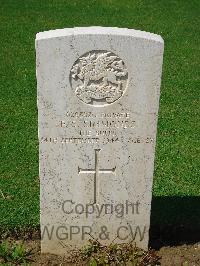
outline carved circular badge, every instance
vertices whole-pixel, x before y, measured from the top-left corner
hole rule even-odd
[[[108,105],[112,103],[121,98],[126,88],[128,78],[128,74],[127,69],[124,62],[118,56],[111,52],[99,50],[95,50],[87,53],[80,57],[78,59],[74,64],[71,69],[70,74],[70,82],[73,90],[77,97],[82,101],[87,104],[98,107]]]

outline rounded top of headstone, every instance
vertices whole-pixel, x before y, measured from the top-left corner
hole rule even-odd
[[[39,40],[53,38],[62,37],[72,35],[73,35],[96,34],[103,35],[107,34],[112,35],[131,36],[137,38],[149,39],[147,40],[158,42],[163,44],[164,42],[161,36],[156,34],[143,31],[125,28],[109,27],[93,26],[91,27],[82,27],[68,28],[52,30],[48,31],[40,32],[36,34],[36,41]]]

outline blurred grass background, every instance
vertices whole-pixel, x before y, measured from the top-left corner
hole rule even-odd
[[[157,141],[154,181],[154,197],[192,198],[200,196],[200,178],[199,167],[200,163],[199,148],[199,132],[200,128],[199,113],[199,71],[200,55],[199,51],[200,23],[200,1],[196,0],[189,1],[185,0],[96,0],[76,0],[72,1],[66,0],[0,0],[0,75],[1,79],[0,86],[1,129],[0,138],[1,142],[0,202],[0,227],[9,229],[21,227],[33,227],[39,225],[39,188],[38,165],[37,117],[36,94],[35,59],[34,39],[37,32],[60,28],[80,26],[89,26],[93,25],[132,28],[160,34],[164,38],[165,47]],[[157,213],[157,221],[162,222],[177,216],[180,211],[180,205],[170,201],[166,205],[164,200],[161,207],[155,209],[162,211],[163,216]],[[200,207],[194,207],[188,202],[188,208],[184,207],[184,217],[190,220],[192,213],[196,222],[200,216]]]

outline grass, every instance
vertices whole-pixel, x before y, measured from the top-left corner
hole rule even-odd
[[[104,266],[111,265],[121,265],[144,266],[146,265],[151,266],[160,266],[160,257],[157,256],[154,250],[145,251],[136,247],[133,243],[121,244],[115,244],[111,243],[111,244],[107,246],[103,246],[96,240],[91,240],[87,246],[83,247],[80,254],[82,261],[87,261],[87,265],[91,266],[106,265]]]
[[[2,241],[0,244],[0,265],[5,266],[13,266],[22,265],[26,266],[31,259],[30,258],[31,253],[32,255],[32,251],[30,250],[28,251],[23,244],[14,243],[10,243],[6,241]]]
[[[199,23],[200,2],[196,0],[191,1],[183,0],[150,0],[122,0],[92,0],[47,0],[43,1],[37,0],[0,0],[0,27],[1,31],[0,44],[0,74],[1,80],[0,84],[1,142],[0,205],[0,227],[9,229],[21,227],[34,227],[39,225],[39,190],[38,167],[37,117],[34,38],[37,32],[58,28],[95,25],[133,28],[156,33],[162,35],[165,41],[165,48],[159,116],[153,196],[184,197],[200,196],[200,178],[199,167],[200,163],[199,150],[200,143],[198,137],[200,126],[198,122],[199,110],[199,78],[198,67],[200,62],[198,41],[200,28]],[[194,213],[198,217],[199,213]]]

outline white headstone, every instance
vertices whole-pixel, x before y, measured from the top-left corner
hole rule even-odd
[[[42,252],[48,252],[58,254],[64,254],[71,249],[79,248],[88,242],[89,237],[97,238],[103,244],[108,244],[113,241],[119,243],[128,242],[134,240],[138,246],[147,249],[148,245],[148,233],[150,222],[150,216],[156,135],[163,50],[163,41],[160,36],[145,32],[130,29],[90,27],[57,30],[38,33],[36,39],[39,128],[39,135],[41,195],[40,194],[41,209]]]

